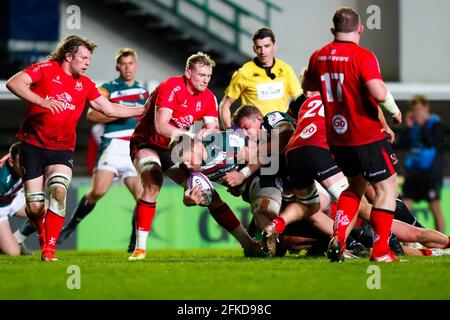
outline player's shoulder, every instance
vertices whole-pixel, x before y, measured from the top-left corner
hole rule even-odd
[[[30,71],[34,73],[39,72],[49,72],[59,68],[59,65],[57,61],[52,61],[46,61],[35,63],[28,67],[27,70],[32,70]]]

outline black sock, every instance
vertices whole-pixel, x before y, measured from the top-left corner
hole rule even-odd
[[[94,208],[95,207],[95,203],[90,205],[87,201],[85,196],[84,195],[78,204],[78,205],[69,223],[68,224],[69,227],[76,227],[80,221],[86,217]]]
[[[19,230],[21,234],[27,237],[33,233],[37,230],[35,226],[27,219],[20,227]]]
[[[424,228],[417,220],[415,216],[414,216],[403,202],[401,199],[396,199],[396,208],[394,214],[394,219],[401,221],[406,223],[420,228]]]
[[[129,247],[129,251],[130,251],[134,250],[136,242],[136,206],[133,212],[132,221],[132,226],[130,238]]]

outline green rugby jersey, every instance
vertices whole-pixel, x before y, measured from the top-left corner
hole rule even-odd
[[[101,92],[107,92],[107,97],[111,102],[133,107],[144,105],[148,97],[148,92],[144,86],[137,81],[134,82],[132,86],[128,86],[124,80],[120,78],[115,79],[104,84],[99,88]],[[130,139],[139,118],[127,118],[125,119],[118,119],[112,122],[105,124],[105,130],[103,134],[103,138],[115,138]]]
[[[22,179],[15,174],[13,172],[9,165],[5,164],[4,166],[0,168],[0,207],[4,207],[10,204],[13,200],[22,187]]]

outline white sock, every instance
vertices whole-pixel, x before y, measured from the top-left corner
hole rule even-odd
[[[147,246],[148,231],[137,230],[136,233],[136,249],[141,249],[146,250]]]
[[[13,235],[14,235],[15,238],[18,243],[19,244],[23,243],[27,238],[27,236],[26,236],[21,233],[19,229],[15,231]]]

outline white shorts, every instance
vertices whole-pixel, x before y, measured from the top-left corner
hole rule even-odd
[[[94,171],[101,170],[105,170],[113,172],[116,178],[124,179],[128,177],[138,177],[137,172],[131,160],[130,156],[129,141],[121,139],[111,139],[107,145],[104,140],[101,144],[105,143],[104,149],[102,150],[103,145],[100,146],[99,155],[96,166]]]
[[[11,217],[13,216],[19,211],[24,208],[26,201],[25,203],[24,189],[22,188],[17,194],[16,196],[10,204],[2,207],[0,207],[0,222],[7,220]]]

